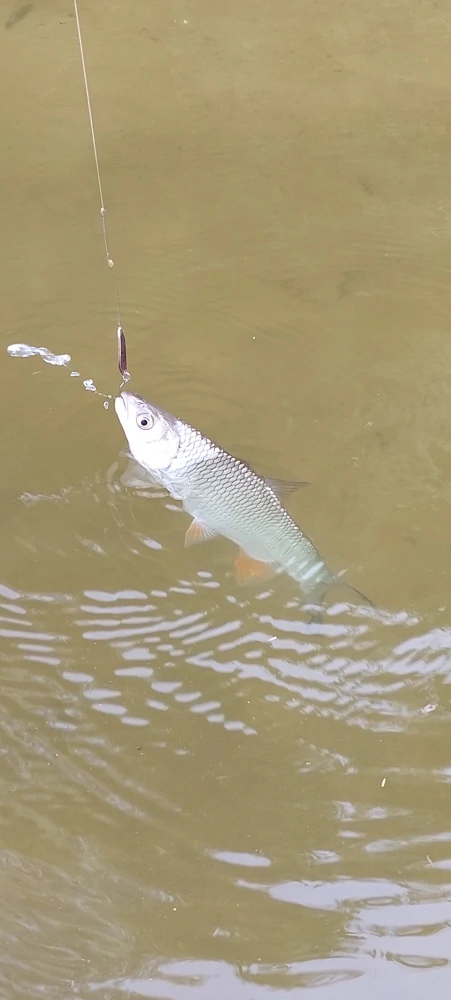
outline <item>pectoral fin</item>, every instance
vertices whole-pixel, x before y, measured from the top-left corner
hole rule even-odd
[[[268,477],[264,477],[267,484],[277,496],[282,503],[291,496],[297,489],[310,485],[308,482],[287,480]]]
[[[193,519],[185,535],[185,546],[188,547],[212,539],[217,536],[217,532],[211,529],[202,522],[196,519]]]
[[[275,572],[268,563],[253,559],[241,549],[235,561],[235,572],[237,581],[242,584],[252,582],[267,580],[274,576]]]

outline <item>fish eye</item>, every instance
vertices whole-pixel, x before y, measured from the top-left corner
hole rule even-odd
[[[137,415],[137,423],[138,427],[142,429],[146,429],[150,428],[153,424],[153,419],[147,412],[143,412]]]

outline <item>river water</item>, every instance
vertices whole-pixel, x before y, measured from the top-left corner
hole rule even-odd
[[[184,550],[187,517],[163,494],[137,483],[108,394],[117,392],[114,287],[105,259],[74,17],[69,0],[6,2],[0,26],[2,240],[0,244],[2,303],[1,567],[0,584],[1,998],[204,1000],[356,1000],[448,998],[451,987],[451,560],[450,111],[451,17],[445,1],[283,0],[276,4],[231,0],[222,6],[202,0],[105,0],[80,6],[110,238],[134,389],[184,418],[267,474],[309,480],[288,507],[333,568],[372,599],[374,611],[343,590],[331,591],[322,623],[309,623],[292,580],[280,577],[260,589],[236,585],[233,546],[223,540]],[[40,357],[9,358],[6,346],[23,342],[72,356],[68,368],[48,366]]]

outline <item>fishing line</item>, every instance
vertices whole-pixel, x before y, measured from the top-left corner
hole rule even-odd
[[[99,192],[100,202],[100,211],[105,253],[108,267],[111,271],[114,266],[114,262],[110,255],[107,236],[106,211],[104,202],[94,122],[87,74],[78,5],[78,0],[73,0],[73,4],[76,24],[87,108]],[[119,297],[114,274],[112,274],[113,284],[116,299],[117,315],[117,332],[118,366],[124,381],[128,381],[130,377],[127,368],[125,335],[122,327]]]
[[[100,199],[100,211],[106,260],[110,270],[114,267],[114,262],[109,253],[106,222],[106,211],[104,202],[96,138],[84,52],[78,6],[78,0],[73,0],[73,5],[76,24],[89,123]],[[7,351],[11,357],[22,357],[39,356],[48,364],[59,367],[67,367],[72,359],[69,354],[56,355],[45,347],[39,347],[23,343],[16,343],[8,346]],[[124,384],[130,377],[127,368],[126,340],[121,321],[119,297],[114,275],[112,275],[117,308],[117,351],[118,365]],[[100,393],[91,378],[82,380],[86,390],[95,392],[105,399],[104,406],[108,407],[108,400],[113,398],[111,394]],[[71,377],[79,377],[80,373],[76,371],[70,371]]]

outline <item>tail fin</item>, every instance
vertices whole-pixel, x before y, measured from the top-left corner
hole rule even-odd
[[[373,603],[362,591],[341,579],[343,572],[335,576],[330,575],[328,582],[324,584],[320,592],[316,594],[317,602],[312,602],[313,609],[313,614],[310,623],[322,623],[322,612],[325,607],[325,598],[329,591],[334,588],[340,588],[345,589],[358,597],[362,601],[370,607],[375,608]]]
[[[351,592],[357,596],[362,600],[369,606],[373,608],[374,606],[373,602],[362,592],[357,588],[350,584],[346,582],[341,580],[339,575],[332,586],[339,586],[346,589]]]

